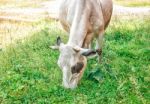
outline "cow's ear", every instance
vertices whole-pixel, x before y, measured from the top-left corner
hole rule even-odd
[[[58,36],[56,41],[56,45],[52,46],[50,46],[51,49],[55,49],[55,50],[59,49],[59,47],[63,44],[60,37]]]
[[[95,50],[89,49],[88,50],[81,52],[81,55],[88,57],[95,56],[97,52]]]
[[[59,37],[58,35],[57,40],[56,42],[59,47],[62,42],[60,36]]]
[[[87,57],[91,57],[96,56],[97,50],[89,49],[81,48],[77,46],[75,47],[73,47],[73,49],[76,53],[80,53],[82,55]]]

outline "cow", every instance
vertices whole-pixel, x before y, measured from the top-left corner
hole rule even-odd
[[[52,49],[57,49],[60,51],[60,55],[57,63],[61,70],[62,70],[63,76],[63,80],[62,82],[64,87],[73,89],[76,88],[83,74],[86,67],[87,61],[87,57],[98,55],[99,62],[101,59],[101,55],[103,43],[104,32],[108,25],[110,21],[112,13],[113,7],[113,5],[112,0],[62,0],[61,3],[59,10],[59,20],[64,30],[68,32],[69,36],[69,41],[65,44],[64,44],[59,36],[57,39],[57,45],[55,46],[51,46]],[[96,45],[95,49],[92,49],[91,45],[93,44],[94,37],[96,40]]]

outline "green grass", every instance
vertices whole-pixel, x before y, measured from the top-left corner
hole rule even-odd
[[[93,104],[146,104],[150,103],[150,92],[149,88],[150,84],[150,34],[149,26],[150,28],[150,20],[147,19],[143,20],[120,20],[113,21],[106,32],[105,39],[105,45],[103,51],[103,60],[101,65],[97,64],[97,59],[93,59],[88,61],[88,65],[85,72],[80,84],[76,89],[72,90],[63,88],[61,85],[62,79],[62,75],[61,71],[57,65],[57,60],[60,52],[49,49],[49,45],[55,44],[56,37],[60,35],[66,43],[68,38],[63,31],[56,28],[57,23],[52,21],[43,21],[34,25],[39,28],[36,32],[32,33],[31,32],[32,36],[19,40],[12,44],[4,50],[0,52],[0,103],[5,104],[33,104],[31,103],[40,104]],[[96,68],[99,68],[103,74],[103,78],[100,82],[96,82],[88,79],[88,74]]]
[[[114,2],[120,5],[128,6],[130,7],[134,7],[143,6],[141,7],[145,6],[149,7],[150,5],[150,1],[148,0],[114,0]]]

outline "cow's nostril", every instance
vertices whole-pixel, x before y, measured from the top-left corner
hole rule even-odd
[[[72,67],[71,66],[71,70],[72,74],[77,73],[79,73],[82,69],[84,65],[84,63],[82,62],[78,62],[77,64]]]

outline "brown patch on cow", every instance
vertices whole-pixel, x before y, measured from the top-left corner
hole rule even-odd
[[[71,66],[71,70],[72,74],[76,73],[80,73],[80,72],[82,69],[84,65],[84,63],[82,62],[78,62],[77,64],[72,67]]]

